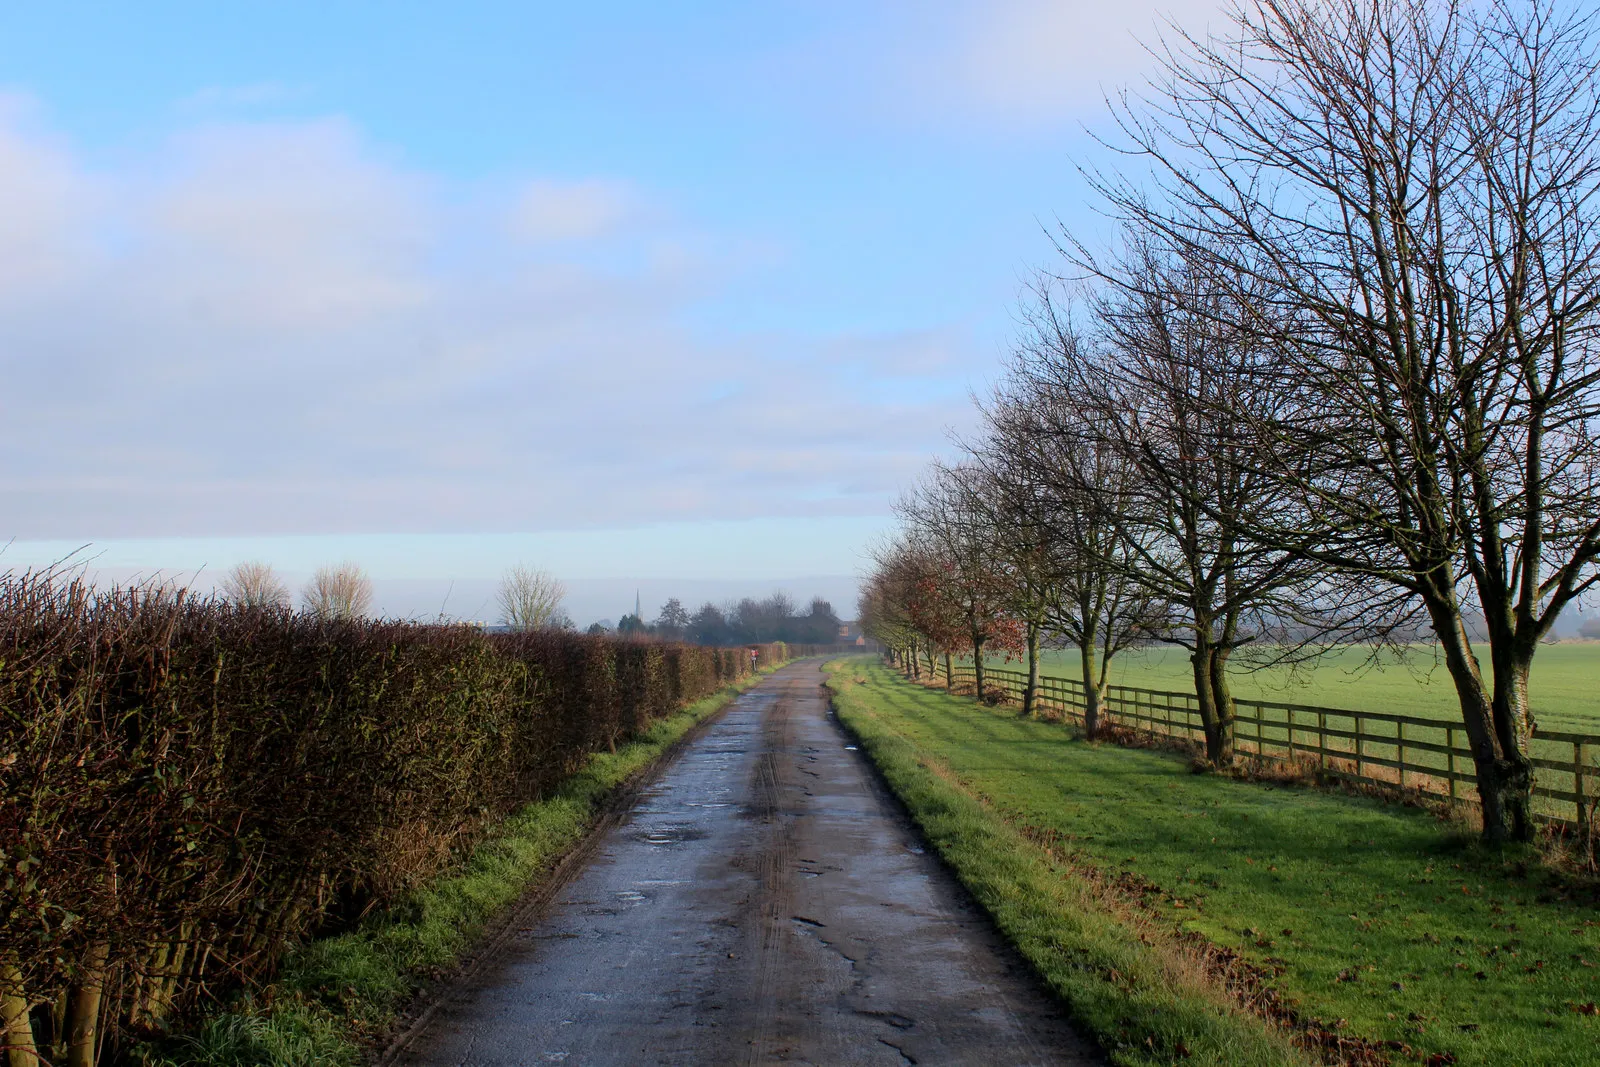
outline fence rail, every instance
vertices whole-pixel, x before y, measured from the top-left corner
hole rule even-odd
[[[1260,759],[1296,763],[1315,763],[1359,782],[1421,790],[1475,805],[1476,776],[1464,726],[1443,720],[1282,702],[1236,699],[1235,750]],[[1594,823],[1600,790],[1600,735],[1535,730],[1530,742],[1530,755],[1535,768],[1534,805],[1538,818],[1571,826],[1585,839]],[[1195,694],[1111,685],[1103,711],[1105,720],[1123,728],[1189,742],[1204,741]],[[1040,675],[1038,707],[1081,726],[1084,707],[1082,682],[1072,678]],[[985,688],[1003,690],[1008,700],[1018,701],[1028,682],[1025,672],[985,666]],[[970,664],[952,664],[953,685],[974,685],[976,673]],[[935,676],[946,675],[941,663]]]

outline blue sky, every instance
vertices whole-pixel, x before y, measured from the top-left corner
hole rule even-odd
[[[6,559],[28,565],[88,541],[106,569],[218,570],[244,557],[275,559],[290,573],[346,556],[395,581],[481,579],[519,558],[576,579],[748,579],[854,575],[899,486],[972,419],[969,394],[994,378],[1020,281],[1051,253],[1042,225],[1097,226],[1073,165],[1094,155],[1083,126],[1104,127],[1100,90],[1140,79],[1158,11],[1203,29],[1211,3],[1101,5],[1040,0],[817,0],[789,3],[9,5],[0,15],[0,430]]]

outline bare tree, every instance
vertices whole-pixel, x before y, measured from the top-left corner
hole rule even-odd
[[[971,462],[942,474],[965,499],[965,508],[988,527],[993,540],[997,588],[1008,614],[1023,624],[1027,680],[1023,690],[1022,715],[1029,717],[1035,714],[1040,682],[1040,657],[1054,604],[1059,600],[1061,575],[1059,547],[1049,513],[1042,507],[1027,467],[1016,463],[989,439],[967,445]]]
[[[1297,548],[1318,563],[1406,590],[1426,609],[1455,688],[1476,768],[1486,839],[1527,838],[1532,834],[1527,683],[1535,650],[1564,607],[1600,579],[1600,197],[1600,107],[1594,13],[1544,0],[1488,0],[1480,6],[1415,0],[1256,0],[1239,10],[1227,38],[1179,41],[1147,106],[1126,96],[1119,114],[1131,148],[1152,166],[1161,194],[1152,198],[1142,180],[1100,175],[1097,183],[1125,220],[1216,262],[1216,277],[1242,279],[1234,310],[1277,359],[1258,370],[1252,387],[1275,389],[1286,402],[1249,422],[1254,466],[1298,496],[1298,523],[1252,530],[1255,539]],[[1494,676],[1486,680],[1465,622],[1482,613]]]
[[[288,607],[292,601],[289,589],[270,565],[259,561],[247,561],[235,565],[224,578],[218,588],[228,601],[241,607],[263,608],[268,607]]]
[[[1038,300],[1025,310],[1026,329],[1006,382],[985,411],[988,434],[981,459],[1006,489],[1008,515],[1002,540],[1010,557],[1027,559],[1013,570],[1015,581],[1042,612],[1042,625],[1078,649],[1084,697],[1085,735],[1097,735],[1115,656],[1135,642],[1165,634],[1164,605],[1134,578],[1136,554],[1126,514],[1137,500],[1142,472],[1095,429],[1096,410],[1081,386],[1082,342],[1068,316],[1058,312],[1045,283],[1036,292]]]
[[[371,580],[359,566],[350,561],[334,566],[319,567],[301,592],[302,603],[307,612],[324,618],[349,619],[365,615],[370,609],[373,593]]]
[[[910,545],[901,537],[879,545],[874,551],[875,567],[862,586],[857,609],[859,625],[908,671],[915,670],[918,640],[927,640],[918,628],[913,602],[921,569],[913,561]]]
[[[1220,767],[1232,763],[1235,711],[1228,671],[1237,653],[1248,653],[1258,666],[1322,652],[1330,635],[1381,638],[1396,620],[1393,599],[1370,595],[1362,584],[1341,582],[1293,542],[1252,538],[1251,530],[1305,528],[1299,498],[1257,468],[1241,428],[1271,418],[1284,401],[1279,391],[1255,388],[1257,367],[1275,360],[1254,331],[1239,329],[1242,296],[1252,299],[1249,312],[1259,317],[1264,300],[1241,279],[1218,279],[1212,259],[1195,254],[1192,244],[1169,249],[1146,234],[1135,234],[1117,268],[1101,273],[1110,284],[1094,301],[1102,339],[1093,358],[1079,361],[1073,391],[1097,412],[1084,421],[1143,475],[1132,484],[1132,502],[1119,513],[1131,547],[1129,575],[1168,607],[1173,623],[1162,637],[1188,650],[1209,760]]]
[[[533,630],[554,626],[562,617],[562,607],[566,591],[564,585],[547,571],[518,564],[508,569],[502,577],[496,594],[503,624],[515,630]]]
[[[911,557],[928,569],[923,580],[922,598],[936,619],[957,618],[974,660],[975,685],[980,699],[985,698],[985,649],[1001,648],[1009,653],[1021,651],[1021,628],[1007,610],[1007,580],[996,526],[990,521],[993,505],[981,505],[975,498],[985,482],[966,468],[935,466],[919,484],[903,495],[895,507],[904,527]],[[929,625],[918,625],[919,632],[930,633]]]
[[[887,648],[914,679],[921,679],[924,660],[930,678],[937,677],[936,656],[944,659],[947,686],[953,686],[951,655],[973,645],[968,601],[952,578],[956,566],[942,554],[937,544],[903,528],[896,537],[878,546],[873,553],[875,568],[865,586],[858,610],[864,612],[862,627]]]

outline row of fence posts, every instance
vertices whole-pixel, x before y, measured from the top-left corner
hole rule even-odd
[[[1445,778],[1447,796],[1455,803],[1476,803],[1459,788],[1463,782],[1475,787],[1475,772],[1459,767],[1458,755],[1472,756],[1469,750],[1457,746],[1457,737],[1465,728],[1444,722],[1413,723],[1408,717],[1344,709],[1240,700],[1239,706],[1256,708],[1256,718],[1236,720],[1236,724],[1255,723],[1254,752],[1255,757],[1292,763],[1314,754],[1322,768],[1329,768],[1329,758],[1354,762],[1354,780],[1392,787],[1396,782],[1367,773],[1375,766],[1396,770],[1400,789],[1407,788],[1407,771],[1412,775],[1411,787],[1438,794],[1428,781]],[[1587,779],[1600,773],[1600,768],[1588,766],[1589,755],[1600,745],[1600,737],[1563,732],[1534,733],[1533,740],[1548,745],[1572,745],[1572,762],[1533,757],[1536,768],[1572,776],[1572,791],[1535,784],[1534,796],[1571,806],[1570,813],[1539,812],[1539,818],[1573,828],[1580,841],[1590,842],[1600,798],[1587,788]],[[1118,719],[1118,708],[1132,696],[1134,729],[1152,735],[1175,736],[1177,711],[1185,714],[1181,729],[1191,736],[1200,729],[1187,719],[1197,713],[1190,705],[1193,695],[1115,686],[1103,712],[1110,722]],[[1082,710],[1081,683],[1074,679],[1040,675],[1040,698],[1056,693],[1063,717]],[[974,672],[970,664],[936,665],[932,675],[951,686],[973,681]],[[1011,683],[1027,684],[1025,673],[987,666],[985,679],[1003,683],[1012,700]],[[1287,758],[1267,751],[1263,727],[1284,728]],[[1407,724],[1445,731],[1443,746],[1405,735]],[[1408,762],[1407,749],[1434,751],[1444,756],[1444,768]],[[1307,746],[1303,736],[1311,725],[1295,723],[1295,713],[1316,715],[1316,745]],[[1328,716],[1351,719],[1354,727],[1348,734],[1329,729]],[[1368,728],[1369,721],[1394,724],[1394,736],[1373,735]],[[1369,751],[1373,744],[1394,745],[1397,759],[1389,760]],[[1351,752],[1329,748],[1329,737],[1349,737],[1354,741]],[[1284,723],[1266,721],[1261,713],[1268,707],[1285,711]],[[1174,696],[1185,702],[1183,708],[1173,705]],[[1302,733],[1301,743],[1296,745],[1296,730]],[[1165,719],[1155,714],[1164,709]]]

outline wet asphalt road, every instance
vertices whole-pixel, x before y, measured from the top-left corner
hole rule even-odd
[[[564,1063],[573,1065],[870,1064],[1083,1064],[1104,1062],[1091,1044],[1079,1037],[934,857],[924,854],[914,832],[828,713],[816,661],[788,666],[745,694],[681,752],[536,923],[518,932],[489,964],[453,989],[395,1062],[468,1067]]]

